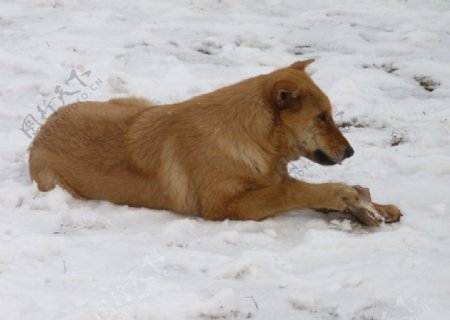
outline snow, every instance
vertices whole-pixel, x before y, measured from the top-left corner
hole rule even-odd
[[[450,311],[450,54],[450,2],[443,0],[318,1],[272,0],[263,1],[211,0],[154,1],[19,0],[13,1],[0,1],[0,196],[0,307],[2,320],[138,319],[353,319],[358,320],[445,319]],[[347,126],[343,130],[357,153],[340,166],[322,167],[302,159],[290,165],[292,175],[311,182],[338,181],[369,187],[376,202],[397,204],[405,215],[400,223],[367,229],[338,215],[326,215],[303,209],[260,222],[211,222],[168,212],[118,206],[105,202],[76,200],[61,189],[42,194],[30,180],[27,161],[30,139],[20,129],[27,114],[43,123],[38,107],[45,116],[61,105],[55,86],[77,94],[62,96],[67,102],[87,99],[98,100],[129,95],[142,96],[163,104],[179,101],[313,56],[317,61],[308,68],[314,80],[328,94],[335,107],[336,121]],[[75,79],[65,83],[73,69],[86,86]],[[425,78],[433,91],[428,91],[418,83]]]

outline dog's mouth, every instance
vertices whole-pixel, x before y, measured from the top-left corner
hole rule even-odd
[[[313,154],[313,161],[314,161],[319,164],[328,166],[337,164],[339,162],[337,162],[332,159],[325,153],[322,150],[318,149]]]

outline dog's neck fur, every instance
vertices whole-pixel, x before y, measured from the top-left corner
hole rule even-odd
[[[217,141],[219,146],[236,160],[244,162],[258,173],[266,173],[280,167],[280,161],[282,166],[286,167],[287,159],[292,160],[293,145],[291,139],[286,139],[290,134],[283,131],[282,127],[274,121],[273,109],[269,97],[263,96],[261,87],[265,85],[265,76],[260,76],[220,89],[221,94],[207,94],[196,97],[190,100],[193,109],[200,119],[198,127],[209,136]],[[236,112],[235,108],[245,108],[245,112]],[[202,128],[203,120],[214,126],[208,125]]]

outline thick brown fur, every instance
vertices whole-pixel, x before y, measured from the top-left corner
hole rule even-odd
[[[304,70],[312,60],[298,62],[268,74],[255,77],[184,102],[169,105],[155,106],[149,101],[133,98],[96,102],[77,103],[61,108],[49,118],[36,137],[30,151],[30,177],[36,181],[40,190],[47,191],[58,185],[79,198],[107,200],[117,204],[169,210],[184,214],[197,214],[207,219],[218,220],[228,219],[259,220],[292,210],[306,208],[344,210],[347,202],[356,199],[358,193],[350,186],[339,183],[311,184],[291,178],[287,172],[287,162],[303,156],[323,164],[339,163],[354,152],[334,123],[328,98],[314,83]]]

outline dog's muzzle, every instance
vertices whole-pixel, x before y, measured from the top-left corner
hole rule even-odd
[[[318,163],[322,165],[334,165],[341,162],[343,160],[350,157],[354,154],[354,151],[352,147],[347,147],[341,160],[341,161],[338,162],[329,157],[326,153],[319,149],[314,152],[314,160]]]
[[[337,162],[332,159],[326,154],[322,151],[320,150],[316,150],[314,153],[314,158],[316,162],[322,165],[333,165],[337,163]]]

